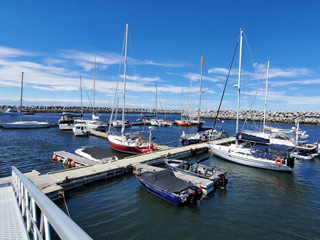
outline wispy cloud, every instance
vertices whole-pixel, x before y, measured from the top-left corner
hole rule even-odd
[[[12,58],[20,56],[27,56],[34,55],[34,53],[22,50],[6,47],[0,46],[0,58]]]

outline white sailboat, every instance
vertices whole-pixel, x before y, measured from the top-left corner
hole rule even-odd
[[[30,129],[41,128],[45,128],[50,127],[49,123],[47,122],[29,121],[22,121],[21,117],[22,113],[22,109],[23,93],[23,82],[24,72],[22,72],[21,89],[20,107],[19,112],[19,121],[15,122],[6,123],[2,123],[1,125],[3,128],[12,129]]]
[[[199,98],[199,102],[197,119],[193,121],[198,125],[197,133],[195,134],[187,134],[183,131],[181,137],[180,135],[180,140],[183,146],[187,145],[206,141],[213,140],[221,138],[221,131],[220,133],[217,131],[212,129],[208,129],[203,132],[200,132],[201,127],[202,123],[200,119],[201,100],[202,90],[202,85],[203,67],[203,63],[204,57],[202,54],[201,61],[201,70],[200,81]]]
[[[122,122],[121,135],[115,133],[111,133],[112,126],[109,126],[108,139],[111,146],[114,150],[131,154],[146,153],[153,153],[153,146],[151,143],[151,127],[149,134],[149,141],[143,136],[143,132],[129,133],[125,134],[125,104],[126,76],[127,54],[128,27],[128,24],[126,24],[125,43],[125,49],[124,72],[123,96]]]
[[[233,144],[228,145],[222,144],[209,143],[209,146],[211,150],[212,154],[229,161],[243,165],[265,169],[280,171],[293,171],[294,165],[294,160],[289,157],[288,147],[285,147],[281,145],[269,145],[253,144],[245,141],[241,141],[241,133]],[[240,95],[241,72],[242,54],[242,46],[243,30],[240,29],[240,40],[239,61],[238,84],[234,86],[237,88],[237,112],[236,129],[236,133],[239,133],[239,117]]]
[[[301,131],[299,127],[299,120],[296,121],[296,127],[292,127],[292,129],[283,129],[271,127],[266,125],[267,102],[268,88],[269,71],[270,65],[270,58],[267,64],[267,72],[265,93],[264,106],[264,110],[263,127],[262,132],[254,131],[242,131],[241,133],[242,139],[247,138],[247,140],[260,141],[266,144],[275,144],[288,146],[293,147],[302,154],[299,155],[303,158],[303,153],[307,154],[309,158],[313,156],[309,154],[316,154],[316,150],[317,146],[314,144],[307,144],[307,140],[300,141],[300,139],[304,139],[309,138],[305,131]],[[298,154],[293,154],[297,158]]]
[[[107,124],[101,121],[99,116],[95,114],[95,83],[96,65],[96,57],[95,55],[94,62],[94,73],[93,90],[93,94],[92,111],[92,118],[91,120],[87,120],[86,123],[88,128],[94,130],[99,131],[103,131],[107,128]]]
[[[84,136],[84,137],[89,136],[89,132],[90,133],[87,128],[87,126],[85,120],[83,120],[83,111],[82,94],[82,85],[81,74],[80,77],[80,87],[81,105],[81,119],[76,119],[72,130],[73,130],[74,135],[77,136],[81,137]]]

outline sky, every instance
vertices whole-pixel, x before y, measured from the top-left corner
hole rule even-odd
[[[199,105],[201,66],[201,56],[204,55],[201,100],[201,110],[214,110],[218,108],[233,56],[239,37],[239,28],[244,30],[242,58],[241,91],[241,110],[263,110],[266,83],[267,62],[270,58],[267,109],[271,111],[319,111],[320,103],[320,50],[319,45],[320,1],[278,0],[263,1],[235,0],[208,0],[204,1],[178,0],[149,1],[145,0],[128,1],[120,0],[67,0],[46,1],[40,0],[26,1],[0,1],[0,105],[19,105],[21,84],[21,72],[24,72],[23,105],[64,106],[81,106],[81,89],[82,89],[83,105],[89,106],[93,100],[93,87],[95,78],[95,107],[112,107],[115,99],[119,99],[119,108],[123,101],[123,91],[124,63],[120,64],[122,58],[126,23],[129,26],[125,102],[126,107],[143,108],[155,108],[156,90],[158,95],[157,106],[163,109],[196,109]],[[225,110],[235,110],[237,105],[237,89],[233,86],[238,83],[239,46],[233,63],[221,108]],[[116,87],[119,78],[118,96],[115,97]],[[96,57],[96,72],[94,77],[94,61]],[[83,83],[80,90],[80,74]]]

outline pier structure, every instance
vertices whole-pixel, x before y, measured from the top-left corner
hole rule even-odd
[[[150,154],[141,154],[128,157],[121,160],[98,164],[94,164],[81,167],[70,168],[41,175],[35,171],[27,174],[36,187],[53,200],[57,200],[62,191],[76,188],[95,181],[112,178],[132,171],[135,166],[140,164],[157,165],[163,163],[164,158],[181,158],[190,156],[199,153],[208,152],[208,143],[200,143],[186,146],[156,151]],[[216,140],[216,142],[226,142],[234,141],[234,137]],[[10,178],[0,179],[0,184],[2,184],[11,181]],[[209,188],[208,192],[210,192]]]

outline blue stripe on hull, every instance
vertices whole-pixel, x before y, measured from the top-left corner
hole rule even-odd
[[[159,197],[176,205],[181,205],[181,202],[178,196],[172,193],[167,192],[161,189],[155,187],[140,180],[141,185],[148,191],[153,194]]]

